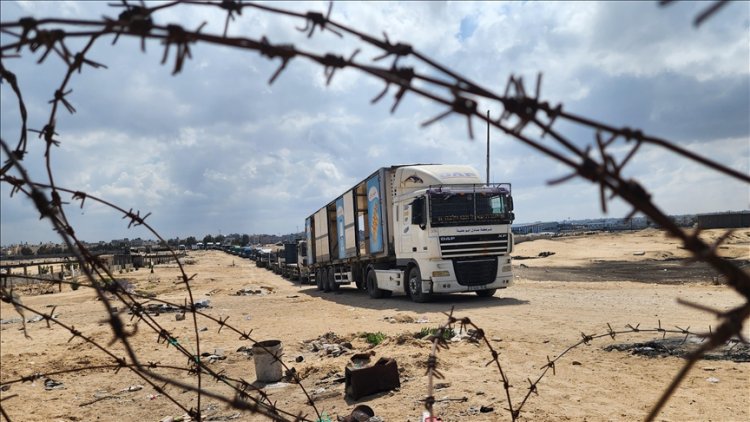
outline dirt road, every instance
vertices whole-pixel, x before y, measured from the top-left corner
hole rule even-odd
[[[257,340],[277,339],[283,342],[285,362],[302,376],[304,387],[316,396],[316,407],[331,417],[348,415],[357,403],[367,404],[385,421],[418,421],[428,381],[424,376],[431,343],[417,338],[420,331],[443,324],[451,307],[458,317],[468,316],[486,332],[510,381],[510,395],[515,408],[528,390],[527,378],[536,379],[545,363],[582,338],[581,334],[607,334],[608,326],[621,331],[628,324],[642,328],[682,327],[702,333],[717,322],[712,315],[677,304],[677,297],[724,311],[742,302],[738,296],[708,273],[692,273],[685,284],[644,283],[638,275],[644,271],[608,271],[607,262],[627,261],[650,271],[668,272],[654,261],[688,257],[675,241],[654,230],[629,234],[611,234],[529,242],[517,245],[514,255],[534,257],[541,252],[556,252],[545,258],[515,260],[516,284],[488,299],[465,294],[442,297],[432,303],[416,304],[401,296],[374,301],[363,292],[345,288],[337,293],[322,293],[313,286],[300,286],[257,267],[254,263],[216,251],[190,252],[189,274],[198,273],[192,284],[196,301],[210,300],[205,312],[216,317],[229,317],[228,322]],[[684,361],[678,357],[643,357],[624,351],[606,351],[602,348],[615,343],[641,342],[661,337],[644,332],[597,340],[569,352],[539,384],[538,395],[532,395],[520,413],[525,421],[641,420]],[[158,421],[184,414],[178,407],[131,372],[97,369],[51,376],[63,388],[46,390],[44,380],[12,384],[2,395],[2,407],[13,420],[131,420]],[[439,368],[444,377],[435,393],[435,413],[445,421],[508,421],[506,394],[496,368],[484,365],[492,359],[487,348],[464,339],[449,343],[450,348],[439,353]],[[750,367],[747,362],[699,361],[658,419],[678,421],[750,421]],[[48,330],[44,321],[28,324],[30,339],[25,339],[19,322],[1,325],[1,383],[29,375],[111,363],[113,359],[58,326]],[[68,290],[58,294],[22,297],[25,304],[45,312],[53,311],[66,323],[106,346],[113,337],[101,305],[90,289]],[[343,370],[353,353],[366,352],[396,359],[400,370],[401,389],[368,397],[356,402],[344,398]],[[252,382],[255,378],[254,361],[238,348],[252,344],[207,319],[199,319],[200,350],[223,357],[210,364],[214,370]],[[152,275],[145,269],[121,275],[132,283],[138,292],[156,294],[161,299],[182,303],[186,297],[174,265],[160,265]],[[132,340],[142,361],[185,367],[185,359],[141,323]],[[298,386],[279,384],[265,390],[281,409],[315,418]],[[165,312],[154,317],[187,348],[196,351],[191,317],[177,322],[174,313]],[[220,420],[265,420],[257,416],[239,413],[214,399],[203,398],[204,415]],[[740,261],[750,259],[750,229],[735,234],[721,253]],[[197,406],[195,394],[174,386],[165,390],[187,408]],[[593,262],[598,282],[574,281],[578,270]],[[157,372],[195,384],[195,376],[167,369]],[[231,392],[212,380],[204,380],[205,389],[227,395]],[[11,306],[3,302],[0,311],[3,321],[17,317]],[[364,333],[382,333],[383,341],[374,347],[365,340]],[[262,292],[256,295],[237,296],[243,287]],[[118,356],[127,356],[116,344],[108,347]],[[312,351],[325,343],[328,350]]]

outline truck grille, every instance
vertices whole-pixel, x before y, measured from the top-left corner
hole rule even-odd
[[[456,257],[477,256],[502,255],[508,251],[508,233],[502,233],[500,234],[468,235],[440,236],[440,246],[442,257],[449,258]]]
[[[488,258],[466,260],[453,260],[454,270],[459,284],[464,286],[481,285],[489,284],[495,281],[497,270],[498,261],[496,257]]]

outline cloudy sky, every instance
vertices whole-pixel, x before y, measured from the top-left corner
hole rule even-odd
[[[234,233],[287,233],[303,229],[304,218],[379,167],[407,163],[469,163],[485,174],[485,128],[475,120],[476,141],[468,140],[465,120],[454,116],[422,129],[420,123],[443,111],[442,107],[408,94],[395,113],[390,114],[391,96],[372,106],[369,101],[383,88],[383,83],[351,69],[338,72],[327,87],[322,67],[304,59],[294,59],[272,86],[266,83],[279,64],[253,53],[198,44],[180,74],[171,76],[173,57],[160,66],[163,45],[149,41],[141,54],[138,40],[122,38],[112,47],[110,38],[101,39],[87,57],[109,67],[73,75],[69,98],[78,113],[58,112],[57,130],[62,144],[52,152],[57,184],[96,195],[127,208],[153,213],[149,220],[164,237]],[[332,18],[378,37],[385,31],[392,41],[402,41],[484,86],[501,93],[510,74],[534,80],[538,71],[544,73],[543,99],[564,104],[566,110],[619,126],[636,127],[748,174],[750,168],[750,2],[730,4],[696,30],[692,19],[711,3],[681,2],[661,9],[656,2],[602,3],[347,2],[334,4]],[[492,131],[491,181],[513,183],[517,223],[601,217],[596,188],[581,179],[549,188],[545,182],[567,174],[568,170],[507,136]],[[641,151],[625,173],[642,181],[664,212],[677,214],[749,209],[749,187],[652,146]],[[357,60],[367,62],[379,53],[352,38],[317,32],[311,39],[294,28],[304,25],[299,21],[247,9],[230,27],[230,35],[295,44],[300,50],[347,55],[362,47]],[[64,75],[59,59],[51,56],[42,64],[25,48],[21,58],[5,58],[2,64],[17,75],[29,110],[29,127],[42,128],[49,114],[49,101]],[[8,186],[0,186],[1,244],[57,240],[48,223],[40,221],[29,200],[10,194]],[[153,236],[141,228],[127,230],[127,221],[109,209],[87,203],[83,209],[72,203],[66,210],[80,239],[90,241]],[[83,18],[115,17],[121,9],[108,8],[105,2],[2,2],[0,8],[3,23],[25,16]],[[225,15],[209,8],[184,6],[155,15],[156,22],[196,28],[206,20],[205,33],[222,33]],[[13,91],[5,83],[0,87],[2,138],[14,146],[19,134],[19,116]],[[33,136],[25,163],[34,179],[45,182],[43,142]],[[572,126],[558,127],[579,146],[592,142],[592,134]],[[274,3],[295,11],[326,11],[327,3]],[[623,217],[630,208],[615,200],[608,216]],[[498,104],[479,104],[496,116],[500,111]]]

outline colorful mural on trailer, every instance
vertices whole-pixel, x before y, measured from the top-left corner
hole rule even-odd
[[[375,175],[367,181],[368,212],[369,238],[370,253],[383,252],[383,237],[381,203],[380,180],[379,175]]]

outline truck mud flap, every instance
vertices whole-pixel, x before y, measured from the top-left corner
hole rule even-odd
[[[400,382],[397,363],[395,359],[389,358],[380,358],[374,365],[356,368],[350,363],[345,369],[345,393],[347,397],[356,400],[362,397],[380,392],[389,391],[400,387]]]

